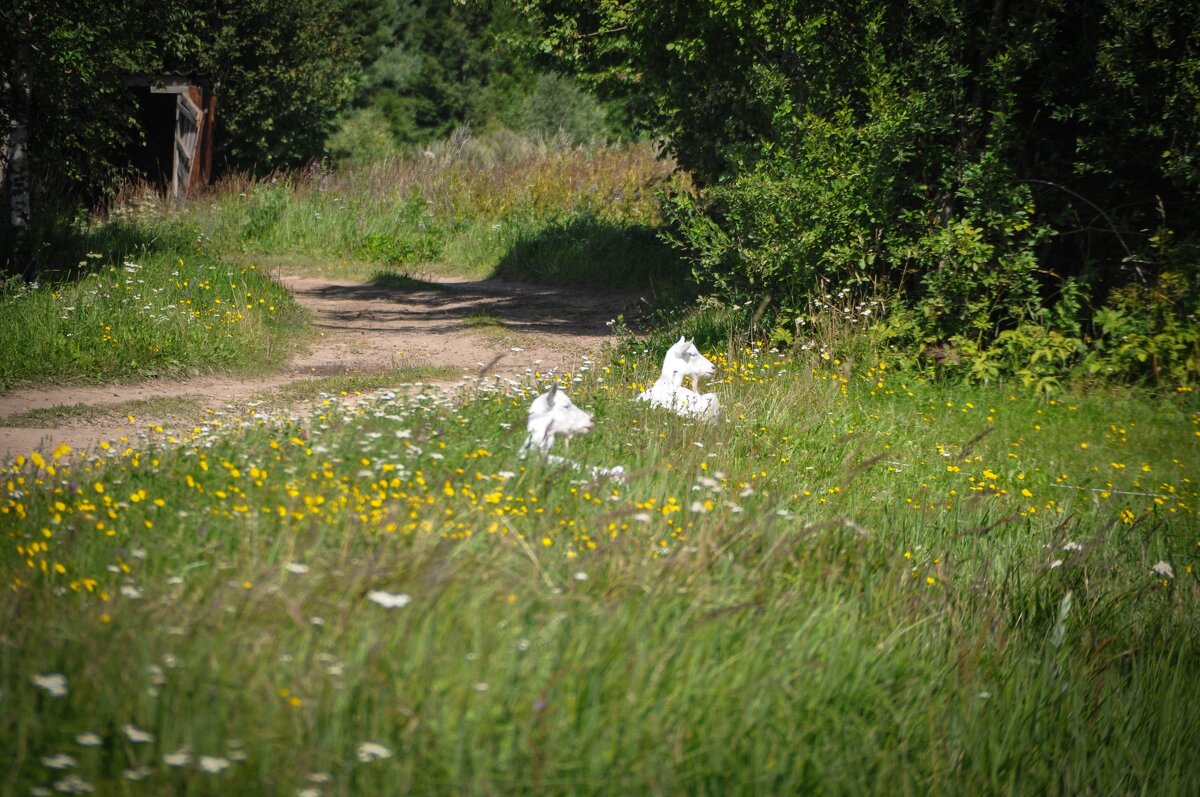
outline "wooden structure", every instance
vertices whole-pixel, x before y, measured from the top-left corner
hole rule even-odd
[[[161,151],[151,153],[146,162],[158,165],[153,167],[161,184],[176,198],[184,198],[194,187],[208,185],[212,172],[213,139],[215,126],[216,95],[207,81],[194,75],[136,75],[127,79],[126,83],[135,90],[148,90],[151,99],[174,97],[173,133],[169,133],[166,126],[171,120],[164,118],[164,102],[146,102],[149,113],[142,116],[151,148]],[[166,146],[170,147],[169,168],[162,156]]]

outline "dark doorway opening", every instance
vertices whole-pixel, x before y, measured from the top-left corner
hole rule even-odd
[[[131,152],[130,162],[137,174],[161,193],[170,192],[173,173],[173,153],[176,125],[175,115],[176,97],[170,94],[151,93],[149,88],[134,88],[137,102],[137,122],[145,137],[145,144]]]
[[[211,175],[216,96],[206,79],[195,75],[133,75],[126,80],[137,101],[137,118],[145,137],[144,145],[130,155],[130,162],[141,176],[161,191],[177,198],[185,197],[194,187],[207,185]]]

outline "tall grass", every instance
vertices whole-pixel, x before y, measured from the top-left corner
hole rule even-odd
[[[582,224],[606,236],[603,248],[580,248],[581,236],[574,236],[571,252],[579,258],[564,282],[622,285],[632,265],[651,259],[679,272],[679,262],[666,256],[664,246],[648,231],[660,223],[658,193],[666,187],[674,165],[648,144],[583,147],[564,139],[523,137],[501,133],[479,140],[463,133],[421,151],[364,166],[293,173],[265,181],[233,177],[225,179],[203,197],[177,208],[131,189],[117,201],[117,213],[139,217],[179,217],[196,227],[211,247],[223,252],[326,257],[336,261],[355,260],[405,273],[481,277],[493,275],[503,261],[507,277],[553,279],[563,273],[561,266],[545,269],[540,261],[558,256],[555,246],[543,247],[542,258],[511,257],[512,248],[549,236],[561,240],[563,230]],[[620,267],[623,274],[613,279],[612,266]]]
[[[1186,391],[1164,400],[1095,395],[1042,403],[1002,389],[952,388],[818,358],[808,362],[744,347],[717,353],[724,420],[708,427],[654,411],[632,398],[655,374],[659,351],[627,355],[561,377],[576,402],[596,414],[596,429],[564,452],[584,465],[625,465],[628,482],[606,481],[517,457],[529,395],[480,388],[460,401],[435,394],[343,404],[333,396],[309,418],[263,418],[258,408],[222,420],[231,433],[82,460],[65,451],[10,467],[3,512],[19,520],[0,552],[9,597],[0,606],[7,650],[0,671],[5,707],[0,744],[13,766],[0,794],[23,794],[73,773],[102,792],[276,793],[637,794],[858,793],[1188,793],[1200,723],[1190,698],[1200,681],[1197,484],[1200,479],[1200,407]],[[61,673],[68,693],[56,698],[33,678]],[[381,593],[410,596],[409,604],[386,609]],[[47,768],[61,752],[75,761],[66,771]]]
[[[187,238],[177,225],[112,224],[83,240],[91,246],[78,265],[48,275],[49,281],[39,286],[9,281],[0,290],[0,391],[39,381],[76,382],[121,381],[212,372],[219,370],[258,371],[278,366],[304,337],[305,316],[288,293],[252,263],[237,267],[209,254]]]

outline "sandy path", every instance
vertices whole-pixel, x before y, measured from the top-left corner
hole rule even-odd
[[[634,295],[582,291],[499,281],[440,281],[400,288],[308,277],[279,276],[300,304],[309,310],[319,336],[309,350],[294,357],[282,371],[253,378],[213,377],[80,387],[60,386],[19,390],[0,396],[0,463],[39,448],[48,452],[64,442],[77,450],[89,450],[101,442],[133,437],[149,425],[186,429],[197,419],[173,417],[113,421],[111,414],[102,422],[74,416],[53,427],[37,428],[5,426],[5,418],[31,410],[78,404],[114,408],[135,400],[173,397],[195,399],[204,407],[220,408],[296,381],[335,375],[380,373],[407,366],[446,366],[477,374],[488,364],[491,372],[519,379],[531,369],[543,371],[573,367],[585,355],[596,355],[610,335],[609,319],[636,311],[640,300]]]

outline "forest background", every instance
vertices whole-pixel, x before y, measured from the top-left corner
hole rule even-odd
[[[24,1],[0,11],[5,91],[0,98],[0,130],[28,113],[35,208],[26,231],[4,224],[7,268],[27,279],[55,268],[56,243],[83,226],[130,175],[127,154],[143,135],[122,76],[135,72],[203,72],[220,88],[217,173],[266,176],[375,163],[468,128],[478,137],[504,129],[526,135],[562,133],[591,148],[634,136],[659,139],[681,176],[662,191],[661,237],[675,246],[683,274],[691,273],[702,307],[731,325],[763,324],[775,345],[792,346],[832,308],[817,297],[836,296],[841,317],[857,307],[856,327],[898,363],[979,382],[1012,377],[1041,392],[1054,392],[1065,375],[1162,385],[1191,384],[1200,374],[1197,188],[1200,184],[1200,11],[1177,0],[886,3],[592,2],[409,3],[397,0],[105,3]]]

